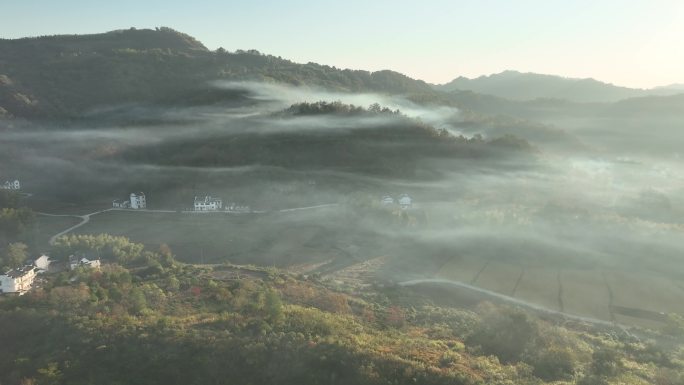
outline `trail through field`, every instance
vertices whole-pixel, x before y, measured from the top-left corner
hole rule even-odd
[[[40,212],[37,212],[38,215],[54,217],[69,217],[80,218],[81,222],[62,231],[52,236],[49,241],[49,244],[52,245],[55,243],[56,239],[86,224],[90,221],[91,216],[114,210],[110,208],[111,209],[107,209],[83,215],[57,214],[52,214]]]
[[[401,286],[412,286],[422,284],[442,284],[454,286],[479,293],[490,297],[533,310],[549,314],[556,315],[572,320],[607,326],[617,326],[623,329],[626,327],[613,322],[600,319],[572,314],[548,308],[540,305],[482,288],[464,282],[442,279],[436,279],[418,279],[401,282],[398,284]]]
[[[72,217],[81,219],[81,222],[62,231],[50,237],[49,244],[53,245],[57,238],[69,233],[78,228],[88,223],[91,216],[111,211],[141,212],[156,213],[174,213],[179,212],[174,210],[161,210],[139,209],[132,209],[110,208],[83,215],[69,214],[53,214],[41,212],[37,212],[38,215],[54,217]],[[336,203],[329,204],[326,204],[277,210],[279,212],[289,212],[322,208],[329,207],[335,207],[339,205]],[[232,212],[220,211],[204,211],[200,212],[194,211],[179,211],[182,213],[230,213]],[[255,213],[266,213],[262,211],[252,212]]]

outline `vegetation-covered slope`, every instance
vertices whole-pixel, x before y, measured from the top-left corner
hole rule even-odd
[[[391,71],[375,72],[344,70],[312,63],[300,64],[254,51],[240,51],[229,53],[221,49],[211,52],[191,37],[167,28],[155,30],[126,30],[94,35],[76,36],[54,36],[0,41],[0,114],[25,118],[48,117],[76,117],[99,107],[133,103],[188,102],[200,100],[207,103],[226,96],[212,92],[207,82],[220,79],[277,81],[298,85],[313,85],[348,91],[375,91],[391,93],[434,93],[428,85]]]
[[[656,381],[673,384],[681,380],[678,353],[616,334],[609,335],[584,327],[563,328],[514,310],[489,305],[470,311],[436,306],[405,289],[391,288],[355,295],[334,291],[316,278],[297,277],[271,269],[259,269],[231,266],[195,267],[175,262],[166,246],[152,252],[121,238],[103,236],[76,236],[60,239],[52,254],[63,257],[73,252],[99,253],[108,264],[100,270],[78,270],[50,276],[42,287],[22,297],[0,298],[0,382],[5,383],[40,384],[205,384],[210,383],[277,384],[534,384],[562,380],[568,383],[595,384],[607,383],[640,384]]]

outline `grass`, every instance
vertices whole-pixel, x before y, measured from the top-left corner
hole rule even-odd
[[[516,290],[515,297],[523,299],[546,307],[553,310],[559,310],[558,293],[558,284],[556,276],[557,270],[550,268],[530,267],[526,267],[524,274],[520,281]]]
[[[475,283],[477,286],[503,294],[507,295],[511,295],[516,283],[522,269],[521,266],[502,262],[492,261],[487,266],[482,272]]]
[[[564,311],[572,314],[589,315],[595,318],[606,320],[610,320],[609,302],[610,302],[608,289],[604,281],[601,271],[592,270],[565,269],[561,271],[561,280],[563,287],[562,297],[564,306]]]
[[[81,220],[75,217],[53,217],[38,215],[36,217],[36,232],[37,236],[36,241],[37,247],[41,248],[41,250],[47,250],[50,237],[80,222]]]
[[[529,266],[524,268],[525,272],[515,288],[523,265],[493,259],[488,262],[484,259],[475,256],[463,257],[459,256],[451,258],[434,276],[469,283],[476,277],[475,285],[490,290],[525,300],[555,310],[560,310],[558,271],[562,287],[563,312],[611,321],[609,285],[614,296],[612,304],[626,307],[660,312],[684,314],[684,286],[674,280],[645,271],[639,272],[629,272],[618,270],[607,271],[605,281],[602,268],[575,269],[564,266],[553,266],[552,262],[547,267]],[[615,315],[615,320],[625,324],[653,328],[661,326],[658,322],[620,315]]]
[[[252,264],[268,266],[287,267],[295,265],[320,262],[333,258],[343,257],[335,247],[336,209],[319,209],[305,212],[233,215],[222,213],[169,213],[125,212],[113,211],[93,216],[89,223],[77,229],[75,233],[90,234],[106,233],[124,236],[152,248],[164,243],[168,244],[181,261],[197,263],[217,263],[230,262],[240,264]]]

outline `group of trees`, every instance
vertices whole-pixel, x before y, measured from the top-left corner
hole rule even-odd
[[[346,104],[339,101],[329,102],[321,101],[311,103],[307,102],[294,104],[277,115],[332,115],[355,116],[372,116],[376,115],[403,116],[400,110],[392,110],[377,103],[373,103],[367,108],[360,106],[356,106],[352,104]]]
[[[0,189],[0,268],[3,272],[8,269],[19,267],[25,262],[28,257],[28,250],[27,243],[31,243],[34,235],[35,215],[32,210],[25,206],[22,197],[16,192]]]
[[[218,379],[239,378],[246,383],[431,384],[532,384],[560,380],[582,383],[640,383],[632,372],[657,365],[660,370],[639,372],[641,376],[676,381],[678,366],[643,345],[603,339],[599,334],[586,335],[555,326],[522,312],[493,305],[481,306],[475,312],[427,305],[405,293],[358,298],[331,290],[316,280],[300,279],[276,270],[226,265],[210,268],[177,263],[167,245],[152,251],[121,237],[83,235],[61,238],[55,246],[59,253],[96,252],[110,261],[99,270],[83,269],[52,275],[45,286],[22,297],[0,300],[0,383],[74,384],[97,383],[209,383]],[[240,279],[228,278],[234,269]],[[393,297],[399,294],[403,300],[398,304]]]

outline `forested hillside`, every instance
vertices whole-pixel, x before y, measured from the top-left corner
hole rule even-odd
[[[347,91],[373,91],[390,93],[427,94],[435,93],[427,84],[391,71],[376,72],[345,70],[313,63],[300,64],[252,50],[231,52],[220,49],[212,52],[191,37],[167,28],[154,30],[123,30],[94,35],[74,36],[53,36],[0,41],[0,115],[29,118],[75,118],[99,108],[135,103],[207,103],[218,102],[235,96],[213,91],[206,82],[222,79],[229,80],[253,80],[315,86]]]

